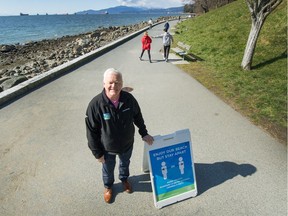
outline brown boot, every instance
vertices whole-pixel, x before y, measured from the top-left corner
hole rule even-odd
[[[125,192],[130,193],[132,193],[132,187],[130,183],[126,180],[127,181],[124,181],[122,182],[123,186]]]
[[[111,203],[112,197],[112,189],[110,188],[105,188],[104,193],[104,199],[106,203]]]

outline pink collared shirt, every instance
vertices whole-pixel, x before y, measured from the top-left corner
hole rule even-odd
[[[115,101],[112,101],[111,99],[111,101],[115,108],[117,108],[119,104],[119,99]]]

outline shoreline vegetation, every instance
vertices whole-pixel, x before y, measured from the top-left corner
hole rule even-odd
[[[55,67],[56,67],[103,46],[118,39],[149,26],[147,22],[144,21],[139,23],[125,26],[112,26],[105,28],[100,28],[93,31],[75,35],[69,35],[54,39],[46,39],[38,41],[32,41],[24,44],[0,45],[0,92],[4,91],[23,82],[48,71]],[[172,16],[165,17],[160,17],[154,20],[155,23],[176,18]]]

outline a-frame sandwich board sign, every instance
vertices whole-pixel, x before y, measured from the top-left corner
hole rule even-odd
[[[194,165],[190,132],[187,128],[186,130],[181,130],[174,133],[162,136],[155,136],[153,145],[149,145],[145,142],[144,154],[147,153],[147,155],[149,166],[149,170],[145,166],[145,154],[143,160],[143,171],[149,171],[150,169],[150,175],[153,192],[154,206],[160,208],[188,198],[195,197],[197,194],[197,186]]]

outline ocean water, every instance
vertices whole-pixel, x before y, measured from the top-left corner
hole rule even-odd
[[[151,17],[153,21],[159,17],[172,16],[167,14],[96,14],[94,15],[46,15],[12,16],[0,16],[0,44],[14,44],[18,43],[23,44],[32,41],[37,41],[45,39],[50,39],[57,38],[68,35],[74,35],[95,30],[102,27],[117,26],[129,25],[139,23],[143,21],[148,21]]]

